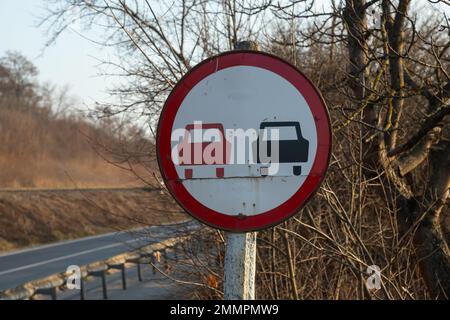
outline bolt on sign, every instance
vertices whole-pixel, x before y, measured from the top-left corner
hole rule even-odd
[[[195,218],[215,228],[238,232],[254,231],[275,225],[295,214],[308,200],[318,188],[325,175],[329,162],[331,146],[331,130],[327,109],[318,89],[296,68],[280,58],[265,53],[250,51],[232,51],[205,60],[189,71],[178,83],[169,96],[162,111],[157,130],[157,147],[158,161],[163,179],[169,191],[183,208]]]

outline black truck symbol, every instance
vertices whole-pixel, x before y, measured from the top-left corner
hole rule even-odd
[[[279,154],[278,163],[294,163],[293,168],[293,174],[297,176],[301,174],[301,167],[300,163],[309,161],[308,160],[309,141],[305,139],[302,135],[300,124],[299,122],[291,121],[283,121],[281,122],[262,122],[260,125],[260,131],[262,134],[265,130],[266,139],[260,142],[261,134],[258,138],[257,145],[257,162],[261,164],[260,157],[260,151],[261,143],[266,143],[267,157],[270,158],[271,154],[272,137],[270,134],[271,129],[278,129],[280,134],[279,135],[278,143],[279,149]],[[292,134],[288,138],[282,133],[287,130]]]

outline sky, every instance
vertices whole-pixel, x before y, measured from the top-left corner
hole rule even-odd
[[[106,59],[115,53],[111,49],[107,49],[95,44],[76,33],[76,26],[72,29],[65,32],[57,39],[56,43],[46,48],[45,45],[49,38],[46,32],[46,28],[37,28],[39,17],[45,15],[45,0],[0,0],[0,57],[7,51],[18,51],[35,64],[40,72],[39,81],[47,81],[60,87],[68,85],[70,89],[70,93],[86,104],[91,104],[95,101],[104,101],[108,98],[107,89],[113,85],[108,78],[99,75],[99,70],[96,66],[99,59]]]
[[[77,25],[60,35],[55,44],[46,48],[45,45],[49,38],[45,27],[37,28],[39,17],[45,16],[46,0],[0,0],[0,57],[7,51],[18,51],[24,55],[36,65],[40,73],[39,80],[62,86],[69,85],[70,93],[78,98],[82,102],[87,105],[97,102],[105,102],[108,98],[107,89],[113,86],[113,80],[99,75],[98,60],[109,60],[115,54],[114,49],[101,47],[77,34]],[[98,39],[98,37],[88,35],[84,29],[82,34],[89,38]]]
[[[67,85],[70,89],[70,93],[78,98],[82,102],[87,105],[97,102],[105,102],[108,97],[107,90],[114,85],[113,79],[98,75],[100,69],[96,67],[100,60],[110,60],[114,55],[114,49],[99,46],[76,33],[76,25],[62,34],[52,46],[46,48],[45,45],[49,38],[45,28],[37,28],[38,18],[45,15],[46,0],[0,0],[0,57],[8,50],[19,51],[36,65],[40,72],[39,80],[46,81],[61,87]],[[327,6],[327,0],[318,0],[315,5]],[[97,37],[84,30],[83,35],[97,40]],[[429,3],[425,0],[419,0],[417,5]],[[447,9],[447,5],[441,5],[442,9]]]

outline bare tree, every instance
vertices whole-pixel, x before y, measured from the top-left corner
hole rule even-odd
[[[448,206],[450,175],[450,157],[449,106],[450,94],[449,21],[442,8],[447,2],[434,4],[422,1],[421,16],[408,0],[356,0],[334,1],[324,8],[309,0],[275,1],[212,1],[192,0],[158,3],[142,0],[128,1],[62,0],[54,2],[45,21],[52,32],[51,40],[70,25],[75,11],[87,26],[105,31],[104,44],[117,47],[120,60],[106,62],[127,78],[126,85],[112,91],[121,98],[119,104],[101,104],[95,114],[101,118],[125,113],[135,121],[142,117],[151,133],[165,99],[173,86],[191,67],[206,57],[231,49],[238,39],[258,40],[263,49],[284,57],[307,73],[322,90],[331,112],[335,139],[334,154],[328,177],[317,197],[295,218],[272,230],[260,234],[258,254],[258,296],[269,298],[447,298],[450,294],[450,255],[448,245]],[[381,265],[383,280],[381,291],[371,291],[366,287],[367,266]],[[223,239],[220,233],[210,233],[211,242],[218,244],[217,255],[222,257]],[[220,278],[220,263],[197,270],[208,270]],[[428,291],[421,289],[425,279]],[[214,287],[213,296],[221,296]]]

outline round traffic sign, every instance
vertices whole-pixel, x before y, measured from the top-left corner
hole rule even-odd
[[[189,71],[177,84],[167,99],[161,114],[157,131],[157,151],[159,167],[166,186],[177,201],[189,214],[210,226],[229,231],[244,232],[266,228],[279,223],[296,213],[315,192],[323,179],[328,166],[331,149],[331,133],[329,117],[325,104],[318,90],[298,69],[280,58],[264,53],[252,51],[232,51],[205,60]]]

